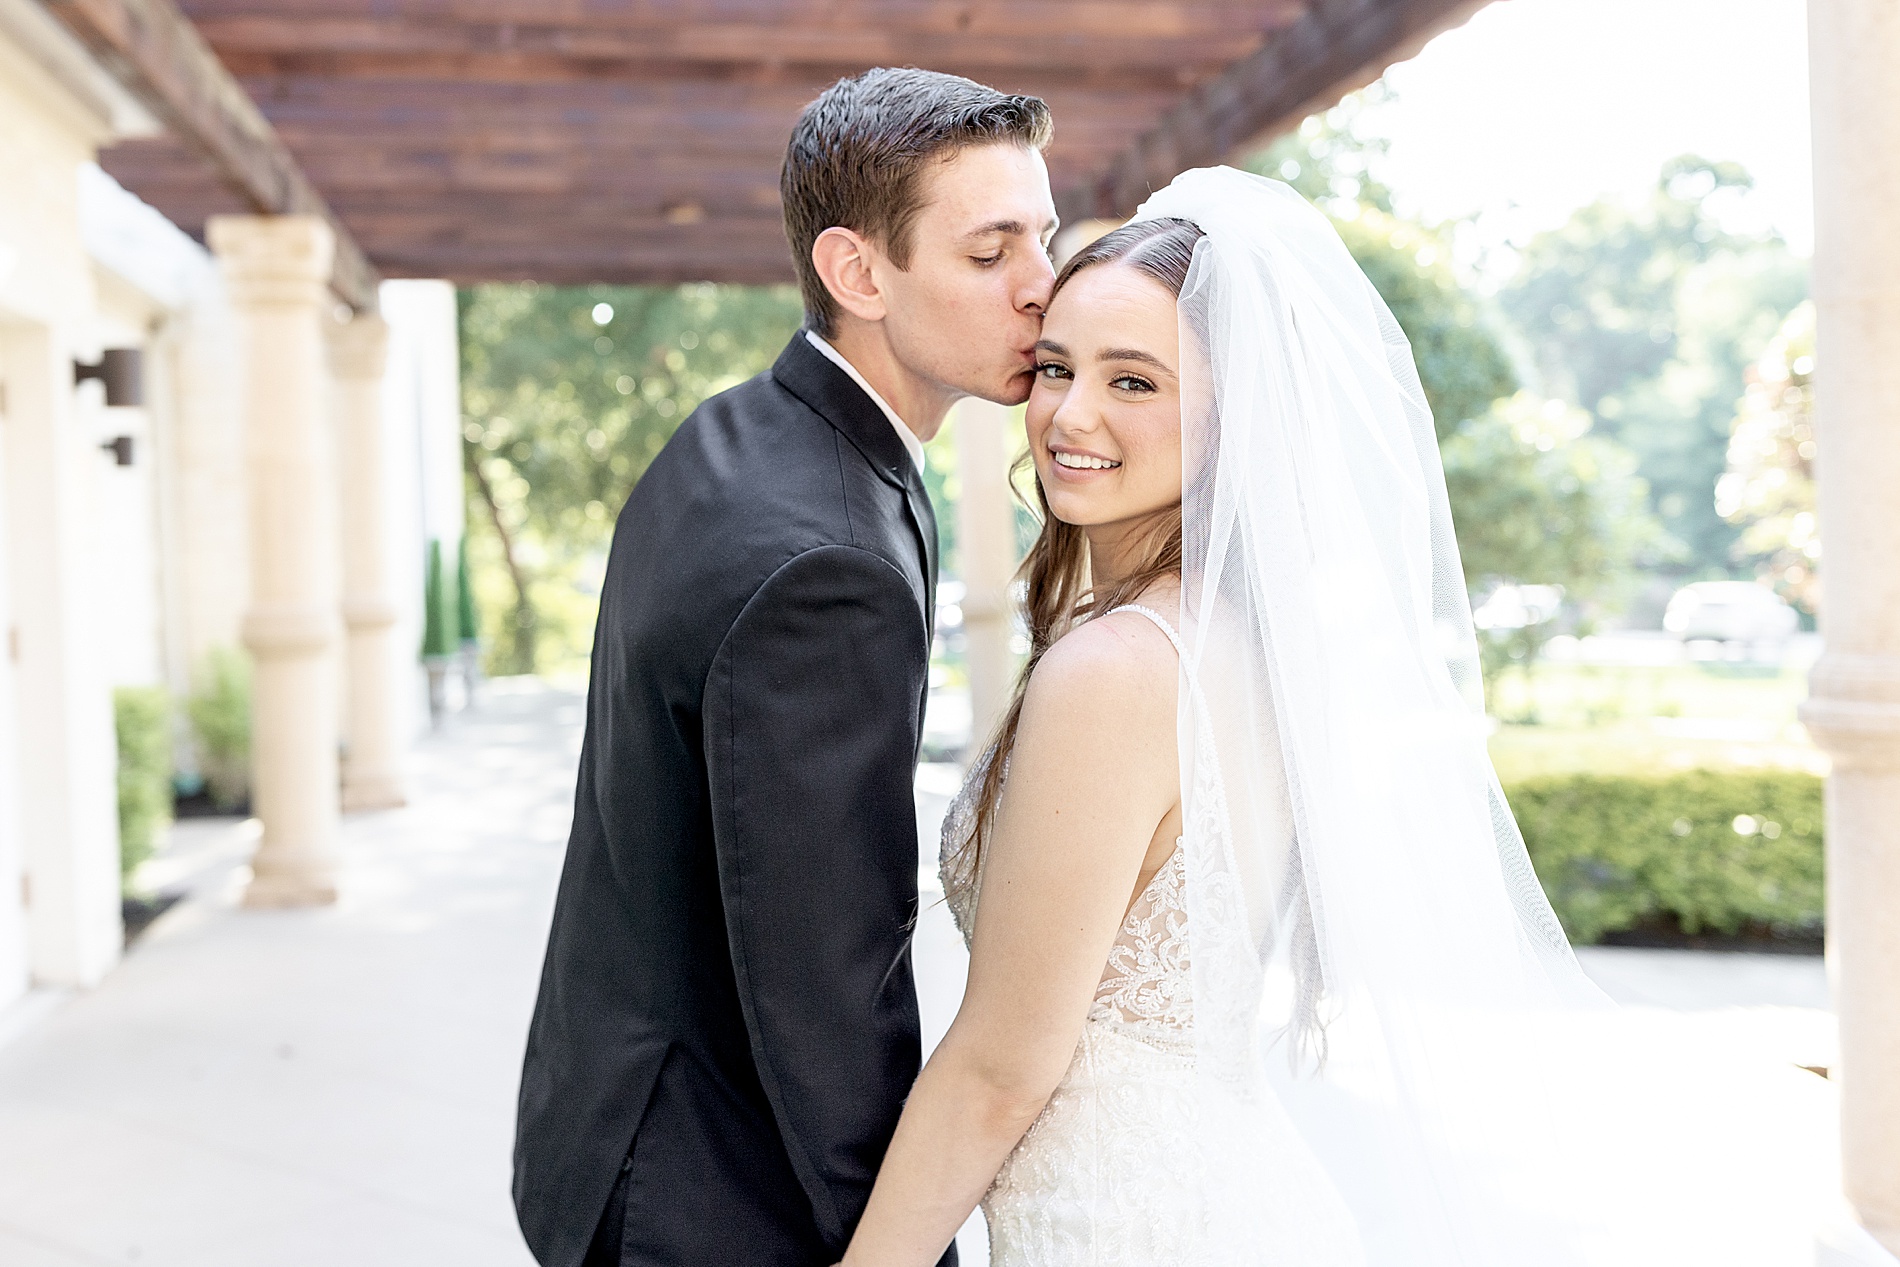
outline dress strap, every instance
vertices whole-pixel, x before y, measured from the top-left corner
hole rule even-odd
[[[1181,638],[1170,622],[1154,609],[1137,603],[1127,603],[1112,609],[1107,614],[1114,614],[1126,611],[1136,612],[1146,617],[1162,631],[1174,647],[1179,655],[1185,659],[1185,649]]]

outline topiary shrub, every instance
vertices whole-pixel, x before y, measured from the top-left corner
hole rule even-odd
[[[1822,779],[1800,771],[1697,770],[1647,778],[1580,774],[1526,779],[1504,789],[1545,889],[1573,942],[1589,943],[1647,921],[1674,917],[1684,933],[1764,931],[1779,935],[1820,933],[1824,917]]]
[[[205,779],[207,795],[219,809],[236,810],[249,798],[251,699],[249,659],[233,648],[212,648],[200,665],[188,705],[200,770]]]
[[[117,794],[122,882],[128,881],[133,872],[153,851],[159,831],[172,819],[171,703],[164,687],[126,687],[115,689],[113,698],[117,752]]]

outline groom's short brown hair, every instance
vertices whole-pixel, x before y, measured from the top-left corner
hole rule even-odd
[[[817,237],[829,227],[845,227],[881,243],[899,269],[909,266],[911,225],[922,205],[921,178],[929,161],[972,145],[1011,142],[1041,151],[1051,142],[1052,122],[1047,105],[1037,97],[1005,94],[964,78],[923,69],[877,69],[837,81],[803,111],[788,143],[780,180],[784,222],[810,328],[829,336],[839,309],[813,266],[812,250]]]

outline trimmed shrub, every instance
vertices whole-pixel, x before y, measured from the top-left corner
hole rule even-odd
[[[1704,770],[1649,777],[1577,774],[1524,779],[1505,788],[1539,876],[1566,930],[1574,942],[1587,943],[1657,918],[1675,918],[1684,932],[1733,934],[1748,928],[1783,935],[1820,933],[1824,916],[1822,779],[1792,770]]]
[[[445,572],[441,540],[432,538],[427,545],[424,582],[424,627],[420,654],[424,661],[445,659],[459,651],[461,636],[458,618],[457,593],[454,576]]]
[[[243,654],[225,646],[210,650],[200,665],[188,706],[200,771],[204,778],[208,797],[219,809],[234,810],[245,803],[249,794],[251,695],[249,662]]]
[[[113,698],[117,752],[117,794],[122,882],[128,880],[139,864],[152,854],[158,833],[172,816],[172,785],[171,704],[164,687],[128,687],[115,689]]]

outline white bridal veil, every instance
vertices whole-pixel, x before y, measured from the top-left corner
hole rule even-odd
[[[1188,910],[1207,1172],[1231,1188],[1212,1202],[1218,1212],[1274,1199],[1250,1188],[1241,1141],[1222,1138],[1234,1094],[1278,1097],[1352,1210],[1366,1261],[1376,1267],[1557,1267],[1561,1264],[1808,1264],[1814,1240],[1763,1216],[1764,1202],[1810,1201],[1820,1222],[1829,1177],[1803,1176],[1797,1193],[1751,1142],[1747,1076],[1635,1049],[1577,963],[1538,883],[1485,751],[1476,642],[1431,418],[1406,339],[1327,219],[1285,184],[1219,167],[1188,172],[1148,201],[1135,218],[1182,217],[1204,231],[1181,300],[1184,462],[1182,767],[1188,826]]]

